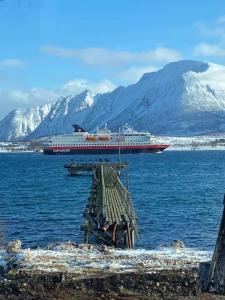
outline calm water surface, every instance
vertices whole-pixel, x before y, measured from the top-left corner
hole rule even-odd
[[[129,163],[129,188],[139,220],[139,236],[138,247],[151,249],[176,239],[182,239],[187,246],[199,249],[211,250],[214,246],[223,206],[223,195],[225,188],[225,151],[175,152],[171,151],[153,155],[125,155],[121,158]],[[25,247],[34,247],[46,245],[52,242],[70,240],[82,242],[82,233],[79,228],[82,221],[82,213],[87,201],[91,183],[91,176],[69,177],[63,165],[72,159],[83,162],[96,159],[96,156],[47,156],[35,153],[7,154],[1,153],[0,158],[0,221],[4,228],[5,240],[16,239],[21,239]],[[118,158],[111,156],[112,161]]]

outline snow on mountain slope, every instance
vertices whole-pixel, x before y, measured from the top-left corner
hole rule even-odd
[[[217,65],[193,61],[180,61],[166,65],[163,69],[156,72],[145,74],[136,85],[137,89],[145,90],[145,95],[137,97],[122,113],[109,122],[110,127],[118,127],[126,121],[135,128],[141,130],[149,130],[156,134],[185,135],[191,135],[221,131],[225,131],[225,67]]]
[[[48,117],[35,131],[36,137],[40,135],[39,127],[42,127],[42,135],[45,135],[62,132],[71,132],[71,124],[75,122],[82,125],[88,130],[95,130],[97,126],[102,126],[107,123],[110,129],[116,130],[125,123],[128,123],[136,129],[141,130],[148,130],[156,134],[179,135],[191,135],[214,132],[225,131],[225,67],[218,65],[188,60],[184,60],[168,64],[159,71],[144,74],[140,80],[135,84],[126,87],[120,87],[109,93],[96,95],[91,106],[85,107],[82,111],[82,118],[71,112],[71,118],[58,116],[56,123],[50,122]],[[59,129],[56,130],[57,125]]]
[[[111,128],[117,128],[125,123],[129,123],[130,116],[123,113],[132,106],[133,102],[134,103],[145,96],[148,91],[148,86],[147,86],[141,82],[136,83],[127,87],[120,87],[116,89],[110,93],[99,95],[95,102],[91,111],[87,116],[86,122],[88,130],[95,130],[97,126],[102,126],[106,124]],[[117,118],[122,114],[122,120],[117,126]]]
[[[14,110],[7,115],[2,121],[0,121],[0,141],[20,140],[22,139],[34,131],[38,125],[42,122],[51,109],[52,103],[50,103],[42,106],[38,106],[34,108],[22,109],[18,109]]]
[[[191,135],[222,131],[225,131],[225,67],[213,64],[187,60],[168,64],[161,70],[143,75],[139,82],[126,88],[119,88],[110,93],[100,96],[90,112],[87,116],[86,124],[88,130],[93,130],[97,127],[107,123],[110,128],[115,130],[125,123],[128,123],[136,129],[141,130],[148,130],[156,134],[183,135]]]
[[[28,138],[35,138],[50,135],[62,133],[68,133],[73,131],[72,124],[76,123],[82,125],[84,120],[85,120],[87,115],[91,109],[94,102],[94,95],[89,91],[85,91],[79,95],[73,96],[61,97],[55,104],[50,111],[48,115],[42,123],[38,127]]]

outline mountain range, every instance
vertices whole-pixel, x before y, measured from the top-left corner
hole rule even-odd
[[[146,130],[158,135],[188,136],[221,132],[225,132],[225,66],[210,63],[188,60],[183,60],[169,64],[157,71],[144,74],[138,82],[127,87],[119,87],[111,92],[100,94],[95,94],[90,91],[85,91],[80,94],[61,97],[55,102],[40,107],[30,108],[25,110],[17,109],[9,113],[0,123],[0,140],[32,139],[55,134],[72,132],[72,124],[77,123],[89,131],[93,131],[97,128],[106,125],[114,131],[126,123],[138,130]]]

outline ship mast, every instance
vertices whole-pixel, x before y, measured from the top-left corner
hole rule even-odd
[[[119,127],[118,141],[118,149],[119,153],[118,151],[119,159],[119,163],[121,167],[121,154],[120,141],[120,129]],[[120,170],[119,171],[120,173]]]

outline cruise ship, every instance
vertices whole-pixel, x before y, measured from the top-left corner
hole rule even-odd
[[[160,152],[166,149],[170,145],[164,144],[157,144],[154,137],[148,132],[138,132],[134,130],[127,125],[121,128],[118,133],[111,132],[106,126],[99,130],[97,129],[96,133],[92,134],[88,133],[82,128],[78,125],[73,125],[75,131],[71,134],[61,134],[53,136],[43,143],[43,153],[46,154],[124,154],[131,153],[135,154],[142,153],[153,153]]]

